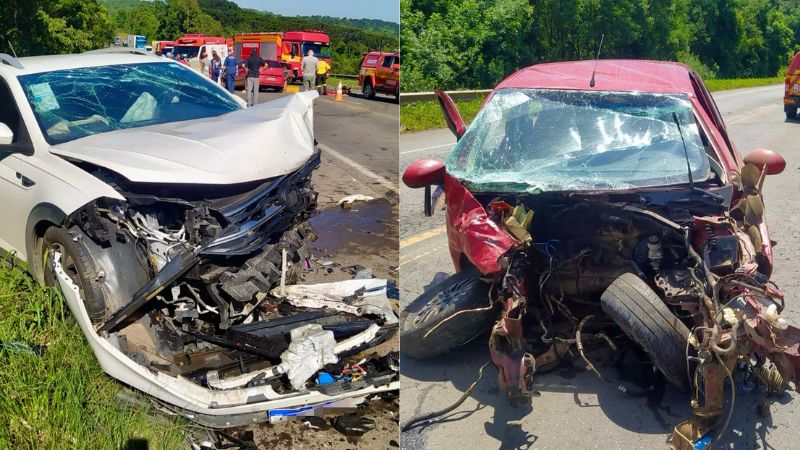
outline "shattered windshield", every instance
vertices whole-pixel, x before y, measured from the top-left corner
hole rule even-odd
[[[217,116],[242,108],[224,90],[208,82],[198,73],[177,63],[145,63],[82,68],[26,75],[19,78],[39,124],[48,143],[55,145],[91,135],[123,129]]]
[[[447,159],[448,173],[465,182],[472,191],[519,192],[614,190],[688,183],[687,152],[694,182],[708,179],[709,161],[688,97],[681,95],[555,90],[503,89],[496,92],[483,108]]]

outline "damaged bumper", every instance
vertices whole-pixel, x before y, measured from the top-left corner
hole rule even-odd
[[[106,373],[127,384],[170,405],[171,409],[188,419],[210,427],[225,428],[270,420],[270,411],[310,406],[317,409],[323,414],[324,410],[355,404],[345,399],[355,399],[357,403],[369,396],[399,389],[398,372],[394,371],[363,378],[360,383],[349,383],[343,387],[331,386],[283,394],[278,393],[269,384],[252,386],[250,382],[261,374],[254,372],[226,382],[212,382],[210,388],[205,388],[182,376],[174,376],[161,372],[151,370],[135,362],[120,350],[113,334],[106,339],[97,333],[91,324],[78,288],[60,266],[55,269],[59,285],[71,311],[76,318],[98,361]],[[359,334],[336,344],[336,355],[341,355],[370,343],[380,336],[380,330],[376,325]]]

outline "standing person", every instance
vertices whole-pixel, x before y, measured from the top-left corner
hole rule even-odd
[[[200,53],[199,57],[199,61],[200,73],[203,74],[207,73],[207,69],[206,71],[208,60],[208,55],[205,49],[205,47],[203,47],[203,51]]]
[[[303,76],[303,91],[314,89],[315,85],[318,60],[314,55],[314,51],[308,49],[307,56],[302,59],[301,64]]]
[[[265,65],[265,61],[254,51],[245,61],[244,63],[247,70],[246,89],[247,107],[256,105],[258,102],[258,94],[260,90],[260,69]]]
[[[327,83],[328,73],[330,69],[330,65],[327,61],[323,59],[319,59],[316,72],[316,81],[317,89],[320,90],[322,95],[327,95]]]
[[[229,53],[225,59],[223,64],[226,87],[229,92],[233,94],[235,93],[234,83],[238,70],[240,64],[237,58],[233,53]]]
[[[222,61],[215,50],[212,53],[212,57],[210,61],[209,67],[209,71],[210,77],[215,83],[220,83],[220,74],[222,67]]]

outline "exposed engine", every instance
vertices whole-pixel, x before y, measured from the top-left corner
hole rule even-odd
[[[273,368],[274,373],[261,377],[279,393],[291,388],[277,378],[288,369],[279,365],[297,339],[305,339],[305,335],[294,336],[308,326],[319,327],[319,331],[332,332],[329,362],[351,355],[389,338],[398,326],[366,308],[356,309],[357,298],[341,309],[300,305],[269,296],[272,289],[295,283],[311,256],[308,244],[316,238],[307,220],[315,210],[317,194],[311,184],[311,172],[319,163],[318,153],[302,168],[277,179],[231,186],[148,185],[131,183],[109,171],[92,167],[92,173],[116,188],[128,200],[124,202],[106,200],[84,206],[67,223],[89,237],[95,258],[102,265],[108,265],[105,278],[106,310],[91,316],[98,333],[116,333],[121,348],[133,359],[152,369],[187,376],[206,386],[224,386],[224,376],[243,376],[255,369]],[[344,347],[339,342],[364,333],[370,338]],[[313,372],[295,380],[288,371],[295,391]]]

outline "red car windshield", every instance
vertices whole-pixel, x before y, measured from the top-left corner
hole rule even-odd
[[[471,191],[518,192],[618,190],[688,183],[687,153],[695,183],[709,178],[710,166],[705,146],[687,96],[590,91],[503,89],[495,93],[476,118],[450,155],[446,165],[449,173],[467,183]]]

